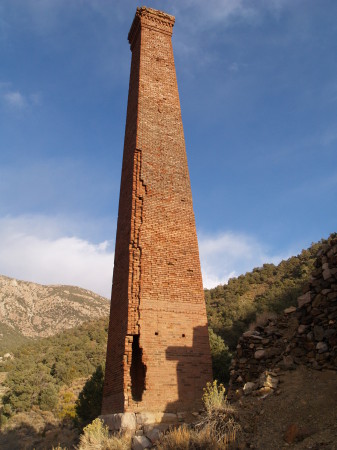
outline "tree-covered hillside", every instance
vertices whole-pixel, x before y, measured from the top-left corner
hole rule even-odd
[[[0,368],[8,373],[6,383],[8,390],[3,399],[3,412],[7,417],[15,413],[29,410],[33,407],[51,411],[63,418],[67,413],[65,409],[70,406],[65,403],[71,403],[72,407],[69,411],[69,416],[74,416],[75,399],[68,401],[73,397],[71,388],[67,394],[67,388],[72,387],[75,380],[83,379],[81,388],[84,382],[95,370],[98,366],[105,363],[108,321],[108,317],[85,323],[76,328],[51,337],[37,340],[16,350],[14,354],[14,359],[6,361]]]
[[[265,264],[261,267],[238,277],[230,279],[227,285],[222,285],[210,290],[205,290],[205,295],[209,324],[215,333],[221,336],[230,349],[234,349],[240,336],[258,316],[267,311],[277,313],[292,305],[297,305],[297,299],[310,276],[317,253],[324,241],[314,244],[308,249],[303,251],[297,256],[292,257],[276,266],[272,264]]]

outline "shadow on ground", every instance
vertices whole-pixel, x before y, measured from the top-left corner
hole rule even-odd
[[[58,446],[65,447],[68,449],[72,449],[78,442],[79,434],[79,430],[73,427],[68,423],[62,423],[58,424],[46,423],[43,428],[37,429],[28,422],[23,421],[19,422],[9,428],[0,431],[0,448],[3,450],[29,450],[33,449],[38,450],[51,449]]]

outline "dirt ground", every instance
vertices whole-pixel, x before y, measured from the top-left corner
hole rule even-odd
[[[243,431],[239,441],[239,448],[244,449],[248,448],[266,450],[301,449],[314,449],[337,450],[337,372],[328,370],[324,371],[312,370],[303,366],[293,371],[287,371],[280,374],[278,394],[271,395],[263,399],[251,396],[243,397],[235,403]]]

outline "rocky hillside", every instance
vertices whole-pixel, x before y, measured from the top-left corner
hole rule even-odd
[[[309,283],[303,288],[304,292],[298,299],[298,306],[285,309],[284,313],[277,318],[265,316],[265,320],[260,322],[255,328],[244,333],[238,342],[236,357],[232,362],[231,378],[230,383],[237,390],[241,388],[247,392],[256,389],[260,389],[262,395],[277,386],[276,372],[281,369],[294,369],[297,365],[304,364],[313,369],[337,369],[337,237],[333,237],[320,249]],[[262,382],[264,378],[268,379],[267,383]],[[259,376],[259,382],[255,382]]]
[[[279,448],[285,443],[296,448],[337,448],[337,410],[336,406],[337,384],[336,372],[337,368],[337,237],[335,233],[319,250],[309,282],[304,286],[302,295],[298,297],[298,305],[286,308],[283,314],[277,317],[265,315],[256,326],[244,333],[240,339],[231,366],[229,396],[234,400],[238,400],[246,432],[245,438],[253,448]]]
[[[109,315],[109,301],[90,291],[78,287],[58,285],[46,286],[30,282],[22,281],[0,275],[0,351],[8,351],[15,345],[21,344],[27,339],[52,336],[64,330],[76,327],[86,321]]]
[[[309,280],[319,250],[326,241],[322,241],[312,244],[310,248],[303,250],[300,254],[282,262],[276,266],[272,264],[266,264],[236,278],[230,279],[227,285],[219,286],[213,289],[205,290],[205,294],[209,323],[214,332],[221,336],[231,351],[235,350],[238,340],[242,333],[248,329],[251,323],[255,321],[256,317],[268,311],[280,314],[286,307],[297,305],[297,298],[301,293],[303,287]]]

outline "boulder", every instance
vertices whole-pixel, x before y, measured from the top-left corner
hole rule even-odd
[[[300,308],[305,305],[309,303],[310,303],[311,299],[311,293],[309,290],[308,292],[301,296],[297,298],[298,303],[298,307]]]
[[[262,359],[266,357],[266,351],[262,349],[258,350],[254,353],[254,358],[258,360]]]
[[[145,436],[134,436],[132,440],[132,450],[141,450],[152,447],[152,444],[150,440]]]
[[[251,394],[252,392],[256,387],[255,383],[251,382],[246,382],[243,388],[243,391],[246,396],[247,395]]]

